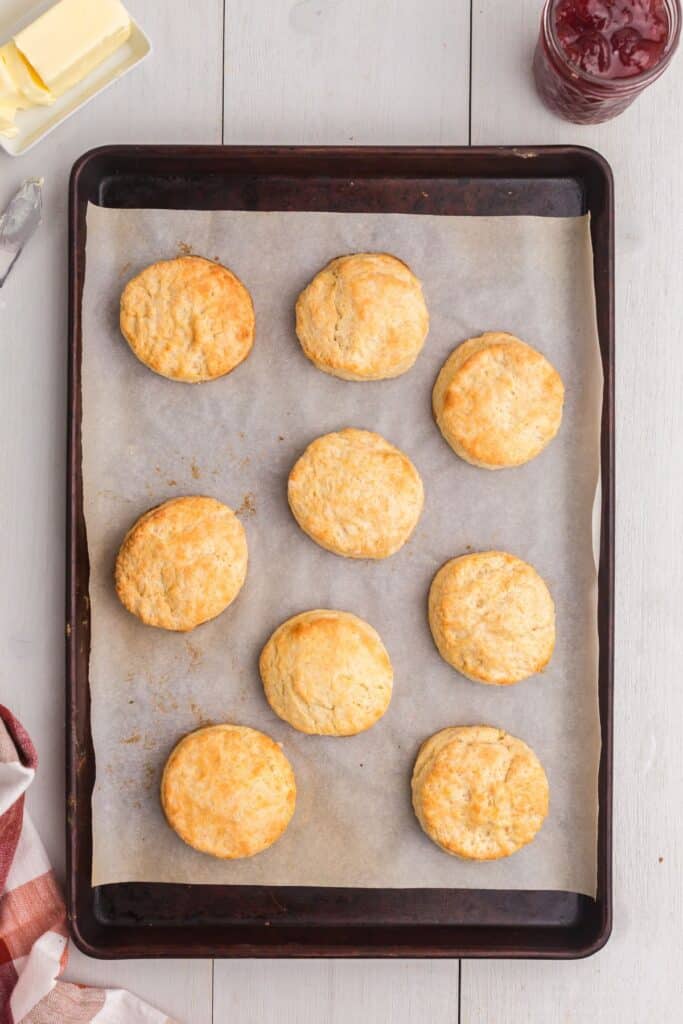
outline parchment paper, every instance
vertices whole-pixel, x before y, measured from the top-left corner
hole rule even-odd
[[[185,882],[343,886],[517,888],[595,892],[598,757],[596,574],[592,543],[592,513],[598,475],[601,384],[588,219],[488,218],[342,214],[112,210],[89,207],[87,225],[87,264],[83,306],[83,459],[85,506],[91,567],[92,645],[90,679],[97,778],[93,800],[93,884],[136,880]],[[443,853],[423,835],[411,811],[409,781],[419,744],[447,725],[480,723],[498,725],[531,744],[546,768],[551,788],[550,815],[534,843],[510,858],[486,864],[466,863]],[[204,723],[223,721],[254,725],[281,741],[297,775],[298,799],[295,817],[282,840],[250,861],[221,862],[191,850],[165,824],[157,797],[162,764],[180,736]],[[247,584],[233,606],[214,621],[184,636],[143,626],[119,604],[111,580],[117,549],[129,525],[150,506],[188,492],[214,495],[240,512],[248,537],[250,560]],[[438,370],[456,343],[490,328],[512,331],[545,353],[560,371],[567,390],[561,434],[542,455],[525,467],[492,473],[468,466],[447,447],[432,419],[429,396]],[[546,673],[506,689],[468,682],[441,660],[431,640],[425,612],[429,583],[443,561],[472,549],[504,548],[531,562],[547,581],[557,604],[558,640]],[[423,281],[432,323],[426,345],[413,370],[393,381],[351,384],[321,373],[303,356],[293,330],[293,304],[299,291],[329,258],[357,250],[385,250],[407,261]],[[425,482],[426,508],[412,539],[399,553],[381,563],[346,560],[320,549],[300,531],[286,506],[286,476],[295,459],[314,437],[350,425],[375,429],[410,454]],[[137,362],[118,331],[118,300],[125,281],[149,262],[190,250],[230,265],[251,290],[257,315],[256,346],[246,362],[223,380],[191,386],[162,379]],[[256,665],[260,649],[276,625],[295,613],[318,606],[351,610],[379,630],[396,668],[394,695],[386,716],[365,734],[345,739],[304,736],[276,718],[265,701]]]

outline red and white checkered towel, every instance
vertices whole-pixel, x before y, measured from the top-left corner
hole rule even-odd
[[[4,706],[0,707],[0,1024],[116,1024],[174,1024],[170,1019],[124,990],[104,990],[57,981],[66,964],[68,939],[65,908],[60,891],[35,828],[24,810],[24,794],[33,779],[37,765],[36,752],[26,731]]]

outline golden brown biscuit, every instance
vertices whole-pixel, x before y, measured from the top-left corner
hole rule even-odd
[[[488,551],[454,558],[445,564],[434,577],[429,594],[429,623],[437,647],[442,657],[462,674],[477,682],[504,685],[512,684],[543,670],[550,660],[555,645],[555,610],[552,598],[544,581],[532,566],[506,552]]]
[[[405,454],[374,432],[351,428],[321,436],[310,444],[291,470],[288,485],[289,505],[300,527],[322,547],[345,557],[380,559],[393,554],[407,541],[421,514],[424,498],[422,482],[416,468]]]
[[[547,815],[549,802],[549,786],[543,767],[534,752],[523,742],[499,729],[488,726],[446,727],[422,743],[414,768],[412,779],[413,808],[425,833],[446,852],[470,860],[491,860],[508,856],[533,840]]]
[[[155,372],[170,379],[192,383],[210,380],[227,374],[246,358],[252,348],[255,322],[252,300],[247,289],[231,271],[217,263],[194,255],[153,263],[128,282],[121,296],[120,311],[121,331],[138,359]]]
[[[161,804],[168,823],[186,843],[198,850],[218,858],[231,859],[253,856],[270,846],[284,833],[294,813],[296,798],[295,778],[291,765],[278,744],[265,734],[249,727],[223,724],[198,729],[182,738],[168,757],[161,783]]]
[[[429,329],[429,318],[419,281],[405,263],[386,253],[360,253],[334,259],[321,270],[300,295],[296,304],[296,331],[305,354],[320,369],[335,376],[352,381],[377,380],[399,376],[412,366],[424,344]]]
[[[393,672],[388,654],[378,634],[369,624],[352,614],[335,610],[317,609],[299,614],[281,624],[271,636],[262,651],[259,665],[266,696],[274,712],[295,728],[305,733],[336,736],[350,736],[370,728],[387,710],[392,694]]]
[[[446,361],[437,378],[432,397],[435,419],[445,439],[460,457],[474,465],[489,469],[518,466],[530,460],[540,453],[558,432],[562,416],[564,389],[560,376],[544,356],[514,336],[500,332],[489,332],[459,345]]]
[[[146,624],[177,631],[187,631],[218,615],[235,599],[245,580],[248,560],[247,543],[243,527],[231,509],[213,498],[198,496],[174,498],[147,512],[132,527],[124,539],[118,554],[115,570],[116,591],[124,606]]]

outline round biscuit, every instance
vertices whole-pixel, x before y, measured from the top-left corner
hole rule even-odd
[[[348,428],[339,432],[323,435],[310,444],[291,470],[288,483],[288,498],[291,510],[301,529],[322,547],[344,557],[380,559],[390,556],[405,544],[417,523],[424,503],[423,485],[418,472],[408,457],[378,434],[367,430]]]
[[[432,736],[422,744],[415,763],[412,779],[412,797],[415,813],[423,830],[445,852],[465,859],[483,861],[509,856],[534,839],[548,813],[549,787],[544,769],[532,749],[519,739],[491,726],[462,726],[445,728]]]
[[[260,731],[244,726],[222,724],[202,728],[183,737],[174,748],[166,762],[161,783],[161,804],[168,823],[184,842],[198,850],[218,858],[233,859],[253,856],[271,846],[285,831],[295,810],[296,788],[294,773],[288,760],[277,743]]]
[[[120,303],[120,328],[131,349],[140,361],[155,372],[169,379],[192,383],[210,380],[227,374],[247,357],[253,345],[255,320],[251,296],[240,280],[226,267],[201,257],[184,256],[154,263],[139,273],[125,286]]]
[[[564,397],[564,386],[558,373],[544,356],[514,336],[500,332],[489,332],[458,345],[443,365],[433,389],[432,402],[436,421],[446,441],[461,458],[478,467],[492,469],[518,466],[536,457],[557,434],[561,423]]]
[[[502,685],[514,684],[544,669],[552,657],[555,641],[555,610],[553,601],[545,582],[532,566],[511,554],[499,551],[487,551],[460,556],[449,561],[438,571],[431,584],[428,607],[430,628],[440,655],[461,674],[477,682]]]
[[[393,671],[389,656],[377,632],[366,622],[351,613],[336,610],[316,609],[299,614],[282,623],[271,636],[262,650],[259,666],[267,700],[277,715],[299,731],[310,734],[337,736],[350,736],[368,729],[379,720],[388,708],[392,693]]]
[[[413,365],[426,340],[429,327],[429,318],[420,282],[405,263],[391,255],[383,253],[358,253],[334,259],[318,273],[300,295],[296,304],[296,332],[305,354],[318,368],[329,374],[351,381],[381,380],[401,375]]]
[[[229,507],[210,497],[188,496],[173,499],[150,510],[134,523],[121,544],[115,567],[115,586],[119,599],[128,610],[146,624],[174,631],[188,631],[220,614],[235,599],[245,581],[248,559],[247,541],[242,525]]]

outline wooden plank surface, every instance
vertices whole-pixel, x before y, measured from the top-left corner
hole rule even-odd
[[[79,154],[92,146],[119,141],[219,142],[221,134],[222,78],[222,0],[173,0],[173,11],[150,0],[127,0],[127,6],[153,39],[154,53],[145,63],[96,99],[25,156],[13,160],[0,152],[0,208],[27,176],[44,176],[44,222],[0,294],[0,510],[2,529],[0,548],[0,650],[3,668],[2,698],[22,720],[35,741],[42,762],[27,802],[60,878],[64,868],[64,583],[66,408],[66,218],[68,169]],[[208,1024],[211,1020],[211,962],[102,964],[74,953],[68,977],[81,982],[127,986],[186,1024]],[[26,4],[24,0],[0,0],[0,37]]]
[[[221,1024],[233,1021],[240,1024],[455,1024],[458,1020],[458,961],[425,961],[407,960],[385,961],[215,961],[214,1023]]]
[[[679,813],[683,755],[677,735],[683,707],[678,667],[683,596],[683,560],[679,535],[683,494],[683,461],[681,457],[683,359],[680,288],[683,166],[683,64],[680,53],[666,74],[621,117],[606,125],[588,128],[569,125],[547,112],[535,95],[530,69],[540,6],[539,0],[475,0],[473,7],[472,144],[578,143],[599,149],[612,164],[616,183],[617,227],[617,591],[615,721],[615,926],[611,941],[597,957],[575,964],[465,962],[462,971],[462,1024],[564,1024],[596,1021],[602,1024],[641,1024],[645,1021],[676,1022],[683,999],[683,941],[681,891],[683,872],[683,822]]]
[[[430,0],[424,4],[409,0],[259,0],[226,0],[226,43],[224,139],[228,143],[342,144],[467,143],[470,0]]]

